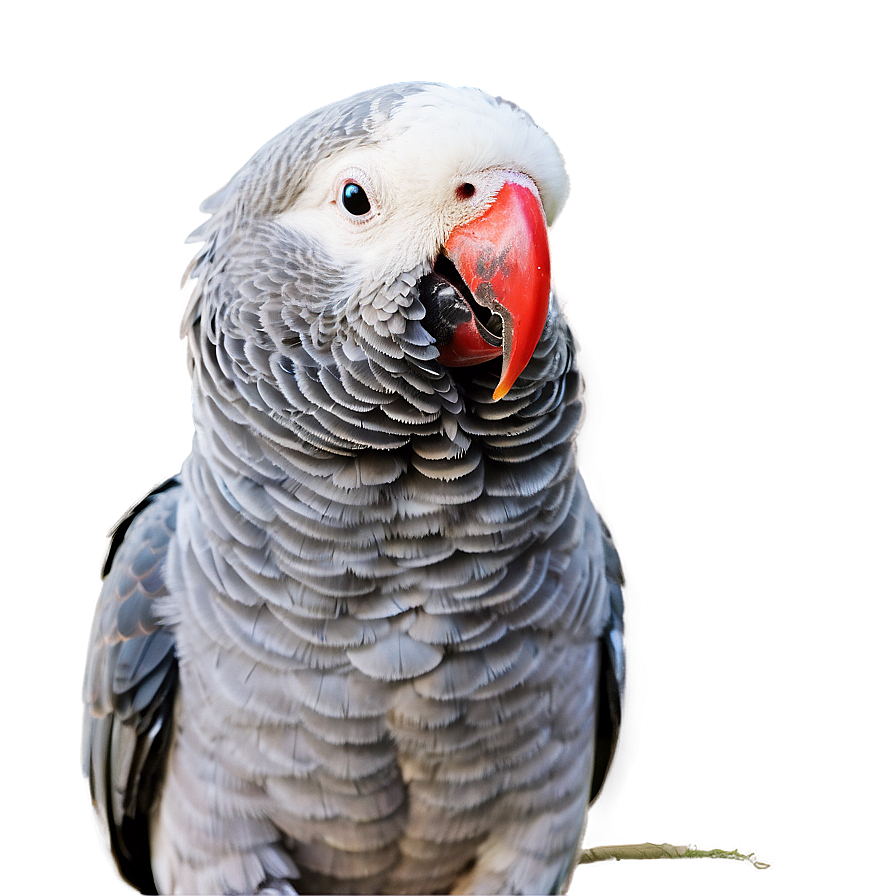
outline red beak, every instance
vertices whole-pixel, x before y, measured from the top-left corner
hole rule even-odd
[[[523,183],[507,180],[483,215],[451,231],[444,249],[477,302],[502,317],[501,346],[496,346],[497,338],[485,339],[474,315],[466,325],[457,328],[450,342],[441,348],[440,361],[449,366],[470,365],[503,355],[502,373],[492,398],[499,400],[505,396],[528,363],[543,332],[549,306],[550,286],[550,263],[546,220],[537,192]]]

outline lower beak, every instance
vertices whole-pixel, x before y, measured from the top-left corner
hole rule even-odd
[[[550,260],[545,216],[535,187],[514,179],[506,181],[484,213],[475,219],[454,229],[445,244],[445,253],[457,270],[476,303],[500,317],[501,325],[484,327],[474,313],[450,329],[450,338],[441,345],[440,361],[450,367],[480,363],[499,356],[503,359],[500,379],[493,395],[494,400],[503,399],[529,362],[543,332],[548,312],[550,293]]]

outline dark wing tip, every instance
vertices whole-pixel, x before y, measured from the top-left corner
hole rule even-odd
[[[601,526],[607,584],[609,589],[610,615],[607,625],[599,641],[599,673],[597,685],[597,698],[598,702],[596,724],[595,756],[590,799],[595,799],[604,784],[614,755],[621,722],[622,700],[625,677],[625,660],[623,643],[624,621],[624,606],[622,592],[624,577],[619,556],[608,528],[601,518]]]
[[[609,657],[610,648],[602,638],[600,644],[600,673],[598,682],[597,699],[598,704],[596,722],[595,754],[591,785],[590,800],[594,800],[598,795],[606,779],[615,751],[621,723],[621,690],[619,681],[616,676],[613,662]]]

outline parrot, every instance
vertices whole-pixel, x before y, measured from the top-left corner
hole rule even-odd
[[[209,216],[188,238],[200,247],[183,278],[195,282],[182,323],[192,390],[194,440],[181,470],[135,505],[112,531],[91,633],[84,682],[83,771],[112,855],[123,878],[142,893],[564,893],[578,861],[587,810],[604,782],[618,740],[625,675],[622,569],[609,530],[593,507],[575,459],[584,396],[575,343],[553,289],[548,234],[570,191],[564,160],[552,138],[518,105],[474,88],[412,81],[369,90],[309,113],[268,142],[200,210]]]

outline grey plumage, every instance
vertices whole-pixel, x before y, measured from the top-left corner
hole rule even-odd
[[[504,399],[493,401],[501,362],[446,367],[424,321],[419,282],[431,273],[446,226],[412,258],[404,240],[390,242],[401,261],[391,268],[374,253],[348,257],[331,236],[289,216],[323,185],[328,164],[380,149],[439,123],[429,108],[451,103],[514,133],[507,146],[524,145],[549,221],[565,198],[565,176],[554,146],[519,108],[475,92],[412,83],[370,91],[307,116],[270,142],[202,208],[213,216],[192,235],[204,244],[189,272],[197,283],[184,320],[193,384],[196,439],[181,473],[143,501],[115,532],[96,618],[85,684],[85,773],[123,875],[144,891],[258,892],[557,892],[573,869],[590,794],[603,781],[615,744],[623,679],[621,573],[618,557],[575,469],[574,437],[583,409],[573,341],[553,298],[535,353]],[[511,168],[511,149],[489,164]]]

